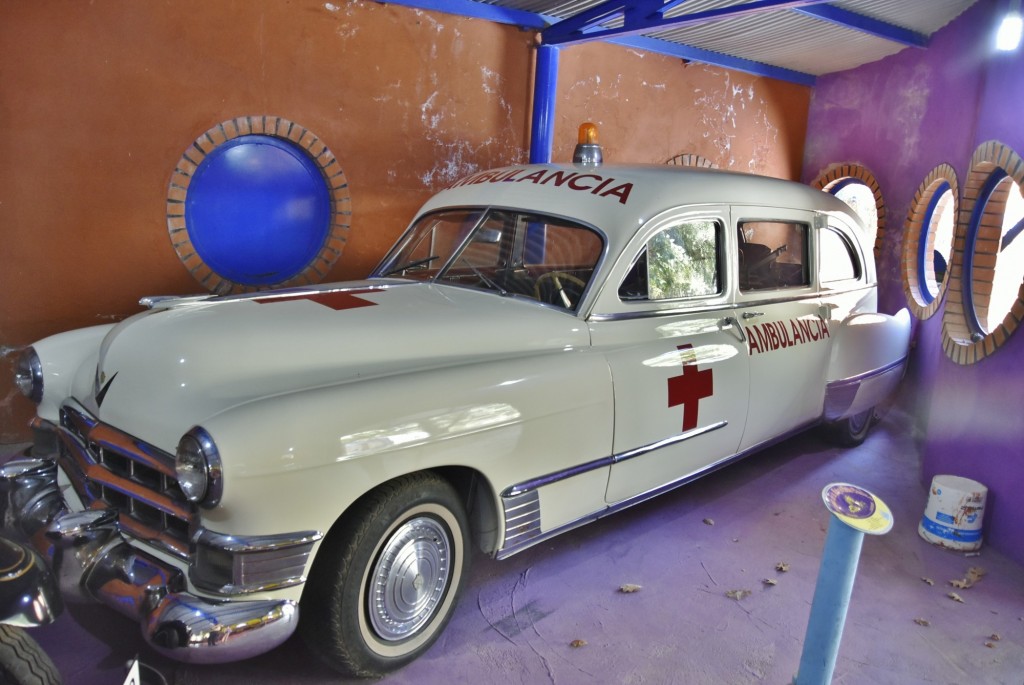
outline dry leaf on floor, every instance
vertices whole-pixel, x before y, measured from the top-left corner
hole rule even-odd
[[[573,648],[579,648],[587,645],[587,641],[580,639],[576,639],[571,642],[569,646]]]
[[[773,586],[777,585],[777,581],[775,579],[765,578],[763,580],[762,578],[762,583],[767,586]]]
[[[949,584],[959,589],[966,589],[971,587],[979,581],[986,573],[984,569],[980,567],[971,567],[968,570],[964,578],[949,581]]]
[[[921,578],[922,581],[930,586],[934,586],[934,580],[930,578],[924,577]]]
[[[728,591],[724,594],[728,597],[739,601],[752,594],[752,590],[742,589]]]
[[[790,564],[785,562],[778,562],[775,567],[777,571],[782,572],[788,572],[790,568]]]
[[[916,618],[915,617],[914,622],[918,625],[926,627],[930,626],[930,622],[926,619],[922,618]]]
[[[995,648],[995,644],[992,642],[985,642],[985,646],[989,648]]]
[[[707,525],[712,526],[714,525],[714,520],[710,518],[703,518],[703,523]]]
[[[946,595],[955,602],[964,603],[965,603],[963,599],[956,593],[951,592]]]
[[[1001,640],[1001,636],[997,633],[992,633],[994,634],[990,635],[989,640],[996,642],[997,642]]]
[[[619,587],[619,591],[623,593],[634,593],[640,590],[642,587],[641,585],[633,584],[624,584]]]

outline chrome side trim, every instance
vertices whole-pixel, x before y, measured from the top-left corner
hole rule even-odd
[[[909,356],[905,356],[883,367],[850,377],[829,382],[826,386],[823,414],[824,421],[835,421],[875,405],[889,395],[903,377]]]
[[[531,480],[522,482],[509,487],[500,494],[502,498],[514,498],[542,487],[568,478],[611,465],[615,459],[613,455],[579,465],[560,471],[549,473]]]
[[[722,428],[729,424],[725,420],[695,429],[640,447],[548,474],[510,486],[501,493],[502,498],[517,496],[580,474],[626,461],[665,447],[697,437]]]
[[[763,442],[734,455],[722,459],[714,463],[680,478],[629,498],[612,504],[553,529],[546,531],[526,540],[519,541],[515,544],[504,546],[496,552],[495,558],[504,559],[556,536],[643,502],[694,481],[755,453],[796,435],[819,422],[812,421],[780,436]]]
[[[722,302],[709,305],[690,307],[681,306],[677,307],[631,312],[620,312],[608,314],[594,314],[588,320],[596,322],[602,322],[686,315],[710,312],[722,312],[781,303],[796,302],[819,299],[819,293],[802,291],[799,296],[786,296],[728,303]],[[629,304],[644,305],[650,305],[657,301],[645,301]]]
[[[540,488],[590,471],[624,462],[725,427],[728,422],[722,421],[647,445],[546,475],[511,486],[501,493],[502,506],[505,524],[505,535],[502,544],[495,555],[499,560],[533,545],[556,534],[590,521],[602,515],[603,510],[549,532],[542,532],[539,493]]]
[[[847,385],[854,385],[867,379],[887,373],[895,369],[902,368],[908,360],[908,356],[904,356],[899,359],[885,366],[853,376],[828,382],[828,387],[839,387]]]
[[[502,494],[502,504],[505,527],[505,537],[502,547],[525,544],[541,534],[539,493],[536,489],[512,495]]]

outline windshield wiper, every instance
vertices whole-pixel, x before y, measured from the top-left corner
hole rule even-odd
[[[380,275],[384,277],[388,276],[400,271],[403,271],[425,265],[439,258],[439,255],[433,255],[390,269]]]
[[[493,289],[498,291],[501,296],[506,296],[510,293],[482,272],[463,255],[459,259],[469,267],[478,278]]]

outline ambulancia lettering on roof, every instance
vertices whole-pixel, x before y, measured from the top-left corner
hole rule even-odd
[[[580,192],[586,192],[601,197],[616,197],[621,204],[626,204],[633,186],[632,182],[620,183],[616,179],[595,174],[561,169],[541,169],[519,168],[518,169],[489,171],[473,175],[458,181],[451,185],[448,189],[474,184],[508,182],[528,182],[539,185],[548,185]]]
[[[819,318],[805,319],[769,322],[745,327],[748,340],[749,355],[760,354],[790,347],[801,344],[813,343],[830,337],[830,333],[827,323]]]

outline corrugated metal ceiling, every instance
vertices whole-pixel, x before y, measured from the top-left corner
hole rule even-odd
[[[846,70],[887,57],[901,50],[925,48],[931,35],[971,6],[977,0],[843,0],[835,2],[808,0],[670,0],[666,3],[649,0],[469,0],[469,4],[480,4],[535,17],[545,42],[552,44],[570,44],[598,39],[626,44],[770,76],[811,84],[817,75]]]

